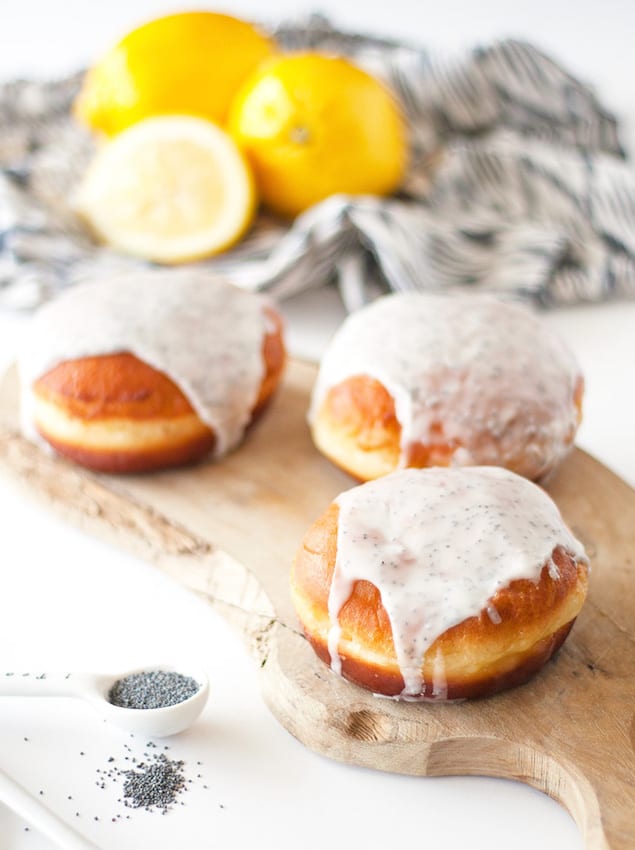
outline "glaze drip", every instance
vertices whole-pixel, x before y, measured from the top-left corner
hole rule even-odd
[[[220,456],[240,443],[258,395],[264,371],[262,347],[267,321],[263,311],[267,301],[260,296],[243,291],[217,277],[201,271],[158,270],[121,274],[106,280],[97,280],[74,287],[43,307],[36,315],[30,328],[19,363],[23,396],[23,428],[28,437],[35,437],[29,409],[30,388],[37,379],[62,362],[86,357],[128,352],[170,377],[186,396],[199,416],[216,434],[215,456]]]
[[[584,550],[562,521],[556,505],[542,489],[518,475],[497,467],[475,467],[463,469],[406,469],[346,491],[336,499],[339,511],[336,561],[329,596],[330,633],[328,641],[332,670],[341,673],[339,613],[359,579],[375,584],[390,620],[397,659],[405,685],[402,696],[413,697],[423,694],[422,662],[426,652],[443,632],[486,609],[493,623],[501,620],[490,600],[497,592],[519,578],[537,582],[556,547],[560,546],[579,562],[587,562]],[[434,673],[433,695],[441,696],[446,688],[443,658],[437,654],[432,660]]]

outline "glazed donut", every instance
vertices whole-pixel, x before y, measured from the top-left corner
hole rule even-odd
[[[535,480],[554,470],[571,446],[581,417],[583,382],[578,366],[568,348],[526,308],[481,295],[397,294],[386,296],[349,316],[333,339],[323,357],[313,393],[309,418],[313,439],[319,450],[351,475],[363,481],[377,478],[398,468],[461,465],[498,465]]]
[[[295,560],[291,576],[292,597],[302,627],[319,658],[341,676],[377,694],[410,700],[453,700],[486,696],[522,683],[538,671],[563,643],[586,597],[588,564],[583,547],[565,526],[553,501],[536,484],[498,467],[444,468],[401,470],[342,493],[308,531]]]
[[[34,322],[21,362],[24,430],[29,436],[35,433],[62,456],[93,470],[117,473],[143,472],[194,462],[210,454],[219,457],[236,447],[253,418],[263,409],[279,383],[285,360],[281,318],[265,299],[240,290],[206,273],[151,271],[124,275],[75,287],[41,310]]]

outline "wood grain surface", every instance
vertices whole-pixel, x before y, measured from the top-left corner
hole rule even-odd
[[[586,546],[592,565],[589,599],[562,651],[529,684],[494,697],[460,704],[432,705],[405,704],[375,697],[333,675],[316,657],[299,631],[288,595],[289,567],[304,532],[339,492],[355,483],[314,451],[305,421],[309,390],[316,374],[313,366],[292,362],[280,393],[240,450],[219,463],[146,476],[114,477],[92,475],[44,453],[21,437],[17,428],[17,391],[15,371],[7,373],[0,384],[0,472],[89,531],[146,558],[207,600],[240,629],[251,652],[261,661],[263,696],[277,720],[308,747],[335,759],[382,770],[420,775],[489,775],[520,780],[543,791],[567,807],[579,825],[589,850],[633,850],[635,843],[635,491],[583,451],[574,450],[547,486],[567,521]]]

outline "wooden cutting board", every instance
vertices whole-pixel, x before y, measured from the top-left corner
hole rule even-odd
[[[583,451],[574,450],[547,488],[592,558],[590,596],[563,650],[529,684],[489,699],[446,705],[403,704],[376,697],[334,676],[316,657],[299,632],[288,594],[288,569],[304,532],[337,494],[355,483],[314,451],[305,422],[309,391],[315,376],[315,366],[291,363],[281,392],[251,432],[243,447],[220,463],[146,476],[115,477],[91,475],[43,453],[17,434],[17,378],[12,370],[0,382],[0,469],[84,528],[144,557],[205,598],[242,630],[250,650],[261,662],[263,695],[270,709],[286,729],[311,748],[332,758],[387,771],[421,775],[487,775],[521,780],[545,792],[569,808],[590,849],[634,850],[635,838],[635,491]]]

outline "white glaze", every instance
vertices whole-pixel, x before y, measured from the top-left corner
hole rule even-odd
[[[502,302],[488,295],[434,295],[417,293],[388,295],[349,316],[334,337],[323,358],[313,394],[309,420],[314,422],[330,389],[351,376],[366,375],[378,380],[394,399],[396,416],[401,426],[401,467],[407,466],[412,444],[434,445],[437,424],[443,424],[443,440],[454,446],[453,465],[503,465],[520,453],[531,458],[536,477],[556,465],[567,450],[577,426],[577,411],[572,400],[580,372],[573,356],[564,343],[524,307]]]
[[[474,467],[463,469],[406,469],[346,491],[336,499],[339,510],[336,562],[329,597],[330,630],[328,643],[333,670],[341,674],[339,614],[356,581],[367,580],[377,587],[391,623],[396,654],[405,685],[402,697],[417,697],[425,691],[421,668],[424,655],[437,638],[453,626],[487,609],[493,623],[501,619],[490,601],[497,591],[519,578],[538,582],[543,566],[550,561],[554,549],[560,545],[579,562],[587,563],[583,547],[563,523],[556,505],[543,490],[526,479],[498,467]],[[442,697],[446,691],[443,657],[433,658],[432,695]]]
[[[199,416],[216,434],[215,455],[220,456],[234,447],[241,440],[259,392],[264,371],[262,346],[266,329],[265,298],[241,290],[214,275],[200,271],[148,271],[122,274],[77,285],[43,307],[35,316],[22,349],[19,365],[22,389],[23,429],[32,438],[34,429],[29,410],[32,384],[60,362],[91,356],[128,352],[170,377],[184,393]]]

